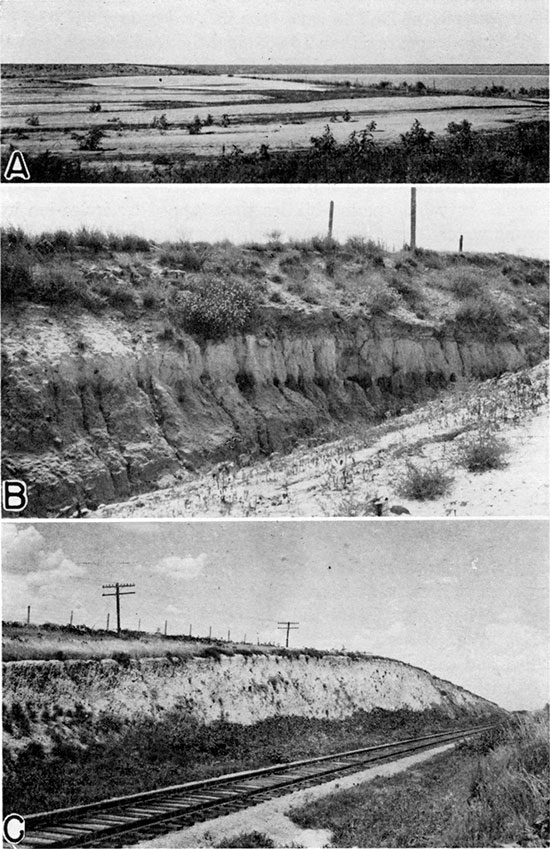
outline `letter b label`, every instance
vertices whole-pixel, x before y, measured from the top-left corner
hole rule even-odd
[[[27,491],[27,487],[24,482],[17,480],[4,480],[2,486],[2,505],[4,510],[12,512],[18,512],[24,510],[27,506],[28,502]]]

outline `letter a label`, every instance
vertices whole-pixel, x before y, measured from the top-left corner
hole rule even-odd
[[[12,512],[19,512],[25,509],[28,503],[27,487],[24,481],[13,480],[4,480],[2,486],[2,505],[4,510]]]
[[[17,179],[26,181],[30,180],[30,174],[24,157],[21,151],[17,150],[12,150],[3,176],[6,181],[11,181]]]

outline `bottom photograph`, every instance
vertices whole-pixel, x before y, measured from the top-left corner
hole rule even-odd
[[[4,841],[24,847],[105,846],[177,847],[548,846],[548,523],[536,520],[395,520],[249,521],[23,521],[3,523],[3,779]]]

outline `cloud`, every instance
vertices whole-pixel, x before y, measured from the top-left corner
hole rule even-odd
[[[54,595],[58,600],[70,597],[74,592],[75,587],[73,579],[83,578],[86,574],[85,568],[68,557],[61,548],[48,552],[45,539],[35,526],[25,526],[5,525],[2,534],[3,608],[20,617],[28,604],[43,609],[49,605]]]
[[[207,557],[206,553],[202,553],[196,557],[189,556],[183,557],[169,556],[162,559],[155,568],[155,571],[160,574],[169,577],[174,580],[191,580],[198,577],[205,568]]]

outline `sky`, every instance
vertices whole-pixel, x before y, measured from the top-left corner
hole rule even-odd
[[[291,646],[361,650],[406,661],[511,709],[537,709],[548,700],[548,530],[546,522],[531,520],[461,521],[260,521],[48,522],[2,522],[3,582],[3,619],[23,621],[31,604],[31,621],[67,623],[74,609],[74,623],[105,628],[107,611],[114,622],[114,599],[102,597],[102,583],[135,582],[135,594],[122,599],[122,626],[154,631],[168,621],[168,634],[188,633],[190,624],[194,635],[226,637],[229,629],[233,640],[285,642],[277,623],[291,619],[300,625],[291,635]]]
[[[548,13],[546,0],[324,0],[80,0],[1,0],[3,61],[51,63],[92,62],[121,62],[191,64],[240,63],[244,64],[419,63],[546,63],[548,54]]]
[[[284,238],[304,238],[327,233],[330,200],[335,202],[334,238],[343,241],[350,236],[359,235],[383,242],[388,249],[400,249],[409,239],[410,186],[404,185],[246,185],[93,185],[4,184],[2,188],[2,221],[4,225],[20,226],[32,233],[61,228],[74,230],[81,226],[122,233],[132,232],[159,241],[168,240],[213,241],[228,239],[234,242],[265,241],[273,231],[279,231]],[[483,185],[425,185],[417,188],[417,245],[436,250],[456,250],[460,233],[464,236],[464,251],[503,252],[545,258],[549,256],[549,199],[547,186],[539,184]]]

